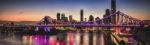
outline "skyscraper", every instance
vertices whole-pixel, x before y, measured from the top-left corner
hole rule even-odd
[[[110,15],[110,11],[111,10],[107,9],[106,8],[105,15]]]
[[[84,19],[84,15],[83,17],[84,13],[83,15],[83,9],[81,9],[80,12],[80,21],[83,21]]]
[[[89,17],[89,21],[94,21],[94,19],[93,15],[90,15]]]
[[[57,13],[57,21],[61,20],[60,13]]]
[[[111,14],[115,13],[116,13],[116,0],[111,0]],[[111,19],[111,23],[116,24],[117,22],[116,21],[117,17],[116,14],[114,14],[112,18]]]
[[[97,24],[101,24],[102,22],[100,18],[98,16],[97,18],[96,16],[95,21]]]
[[[113,13],[116,12],[116,0],[111,0],[111,9]]]
[[[89,18],[89,20],[88,20],[90,24],[93,24],[94,23],[94,19],[93,15],[90,15]]]
[[[68,17],[65,17],[64,20],[66,22],[68,22]]]
[[[108,17],[107,16],[111,15],[110,14],[110,10],[108,9],[106,9],[105,14],[103,17],[107,17],[103,20],[104,24],[110,24],[112,19],[110,18],[112,17]]]
[[[72,21],[73,20],[72,15],[69,15],[69,21]]]
[[[63,12],[61,15],[61,20],[63,20],[64,22],[65,18],[65,14]]]

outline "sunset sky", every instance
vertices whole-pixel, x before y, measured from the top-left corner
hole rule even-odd
[[[14,1],[6,0],[1,0],[0,3],[0,20],[15,21],[37,21],[41,20],[44,16],[49,16],[55,19],[56,19],[56,14],[57,12],[64,13],[65,13],[66,16],[73,15],[73,18],[77,20],[81,19],[80,18],[79,15],[80,17],[80,9],[83,9],[84,10],[84,14],[85,18],[88,18],[89,15],[93,15],[95,17],[99,16],[98,17],[102,18],[103,14],[104,16],[105,9],[110,9],[110,1],[112,0],[12,0]],[[130,16],[143,20],[150,20],[150,0],[117,0],[117,10],[118,10],[127,14]]]

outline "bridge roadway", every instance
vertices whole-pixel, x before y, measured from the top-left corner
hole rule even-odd
[[[70,24],[66,25],[58,24],[53,24],[49,25],[33,25],[36,27],[139,27],[141,25],[136,25],[130,24],[132,25],[127,25],[117,24],[119,25],[113,24],[98,24],[100,25],[96,24]]]

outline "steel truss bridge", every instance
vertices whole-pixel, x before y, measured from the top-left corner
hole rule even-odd
[[[44,17],[40,22],[39,21],[40,25],[38,24],[33,26],[40,27],[76,27],[80,26],[87,27],[137,27],[141,25],[143,21],[132,17],[127,15],[128,14],[126,14],[122,12],[118,11],[118,12],[111,14],[105,17],[102,18],[104,19],[97,20],[101,22],[100,24],[97,24],[96,21],[81,22],[72,22],[74,23],[70,22],[64,22],[66,23],[60,22],[62,23],[58,22],[53,23],[51,20],[52,20],[53,19],[47,18],[46,19],[51,21],[49,21],[48,21],[47,22],[48,24],[43,23],[46,22],[45,20],[44,21]],[[114,18],[115,18],[115,20],[111,20]],[[94,22],[92,24],[89,22]],[[110,23],[107,23],[108,22]]]

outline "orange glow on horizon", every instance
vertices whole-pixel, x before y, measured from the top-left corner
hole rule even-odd
[[[17,10],[13,9],[15,10],[11,9],[13,10],[7,10],[2,12],[0,16],[0,20],[13,21],[39,21],[45,16],[49,16],[53,18],[54,19],[56,19],[56,16],[57,12],[60,12],[58,11],[47,11],[35,10],[31,10],[27,9],[25,10],[21,9],[24,11],[20,11],[16,9]],[[150,15],[149,15],[146,13],[143,14],[143,13],[136,12],[132,11],[128,11],[123,13],[128,14],[129,14],[129,16],[142,20],[147,19],[149,20],[150,18],[149,19],[150,16]],[[87,18],[88,21],[89,15],[93,15],[94,17],[94,18],[98,17],[102,18],[105,12],[106,11],[100,12],[101,11],[96,11],[84,10],[84,18]],[[66,17],[70,16],[68,15],[73,15],[73,19],[77,20],[78,22],[80,19],[80,10],[75,10],[77,11],[71,11],[73,12],[67,11],[62,12],[61,10],[60,13],[65,13]],[[126,11],[125,9],[124,11]]]

